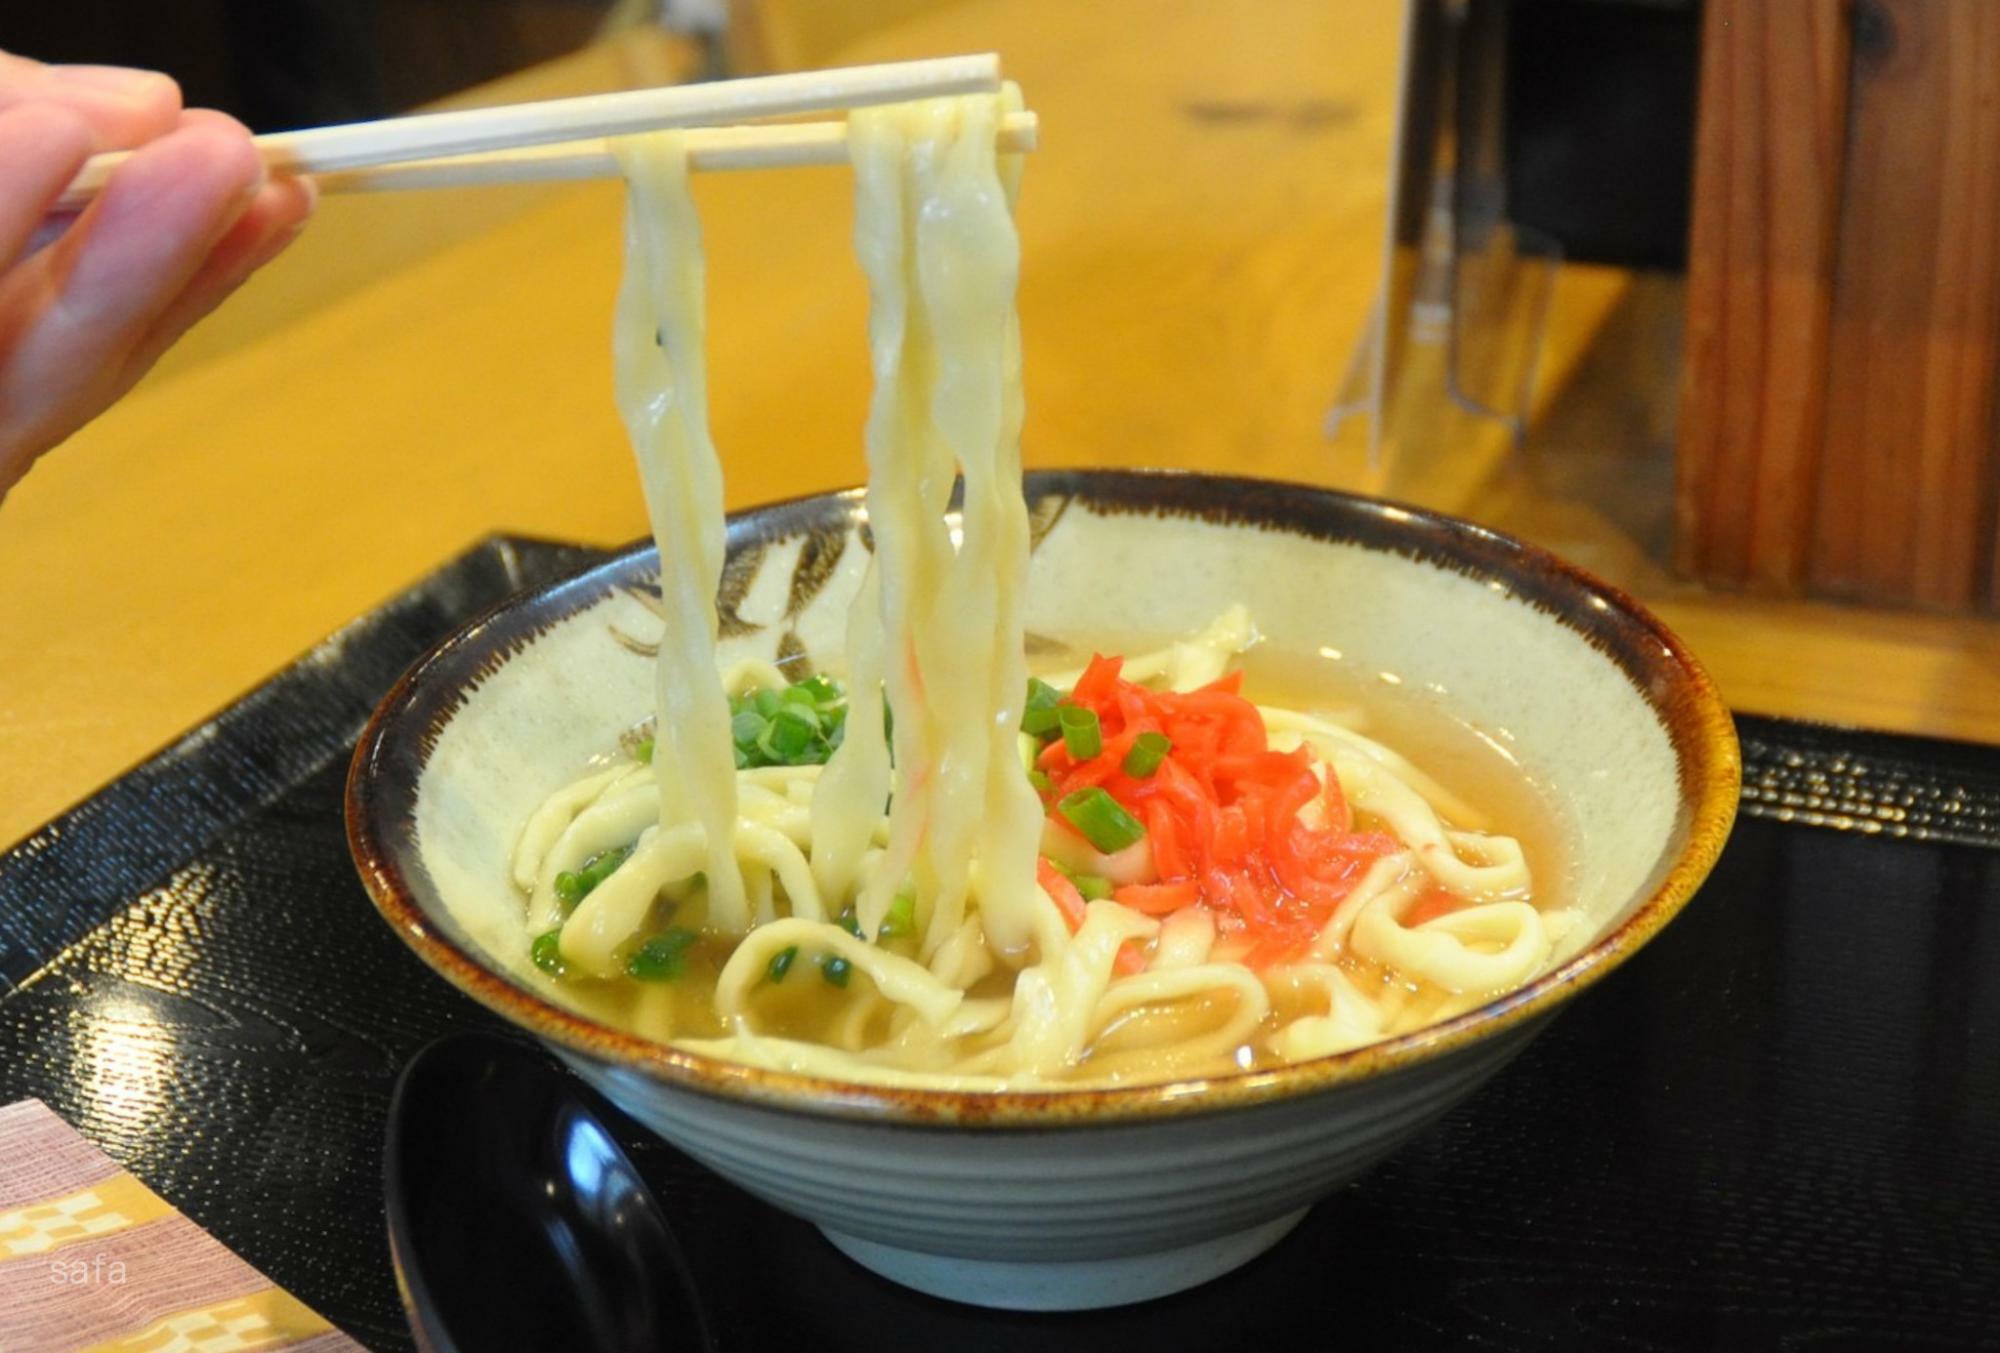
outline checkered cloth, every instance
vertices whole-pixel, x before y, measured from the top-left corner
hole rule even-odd
[[[31,1100],[0,1108],[0,1350],[9,1353],[238,1353],[242,1350],[294,1350],[298,1353],[359,1353],[361,1348],[124,1172],[41,1103]]]

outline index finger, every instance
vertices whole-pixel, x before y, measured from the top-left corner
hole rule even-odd
[[[25,103],[54,103],[75,111],[90,125],[96,152],[132,148],[172,131],[179,122],[183,99],[176,81],[163,73],[119,67],[86,65],[50,65],[0,51],[0,111]]]

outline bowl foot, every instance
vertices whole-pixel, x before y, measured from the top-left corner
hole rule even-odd
[[[1069,1311],[1126,1305],[1183,1291],[1230,1272],[1276,1244],[1305,1217],[1306,1208],[1242,1231],[1171,1250],[1105,1259],[1053,1262],[1018,1262],[969,1259],[901,1249],[822,1228],[824,1234],[840,1251],[875,1273],[920,1292],[978,1306],[1029,1311]]]

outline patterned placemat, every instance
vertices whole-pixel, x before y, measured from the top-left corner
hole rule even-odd
[[[357,1353],[362,1348],[113,1163],[39,1101],[27,1100],[0,1108],[0,1348],[10,1353],[67,1353],[71,1350],[114,1353],[242,1353],[249,1350],[297,1350],[301,1353]]]

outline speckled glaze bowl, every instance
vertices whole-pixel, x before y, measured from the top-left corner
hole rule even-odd
[[[1029,476],[1034,540],[1028,628],[1047,634],[1166,634],[1196,629],[1233,601],[1247,602],[1266,641],[1441,690],[1458,716],[1505,742],[1572,818],[1576,902],[1592,920],[1569,936],[1546,975],[1466,1015],[1359,1050],[1264,1072],[1156,1085],[1047,1094],[889,1090],[725,1064],[625,1033],[573,1011],[527,959],[522,906],[506,875],[516,831],[535,805],[650,712],[653,551],[636,548],[573,579],[508,603],[445,641],[390,692],[359,743],[347,790],[348,833],[360,873],[384,918],[442,977],[551,1046],[633,1117],[753,1194],[812,1221],[857,1261],[910,1287],[978,1304],[1067,1310],[1129,1302],[1189,1287],[1235,1267],[1277,1241],[1317,1199],[1387,1155],[1500,1069],[1565,1001],[1627,959],[1684,905],[1716,860],[1736,811],[1740,762],[1732,722],[1709,679],[1670,633],[1626,597],[1543,552],[1459,520],[1295,485],[1175,473],[1065,472]],[[860,495],[840,493],[753,510],[732,518],[721,610],[725,657],[834,653],[867,550]]]

